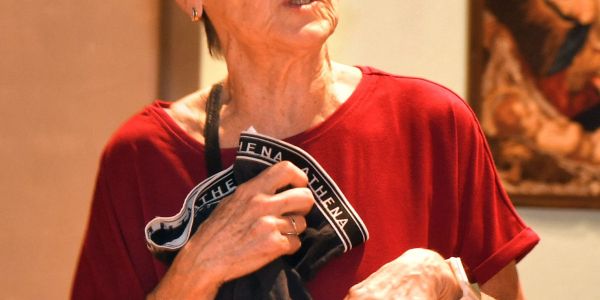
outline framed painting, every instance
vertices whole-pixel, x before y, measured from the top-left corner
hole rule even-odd
[[[501,180],[516,205],[560,207],[600,208],[600,0],[471,0],[470,14],[469,99],[478,116],[490,146]]]

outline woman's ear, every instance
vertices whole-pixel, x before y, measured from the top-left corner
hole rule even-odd
[[[187,14],[191,17],[193,21],[199,21],[202,15],[203,11],[203,1],[201,0],[176,0],[177,3],[180,8]]]

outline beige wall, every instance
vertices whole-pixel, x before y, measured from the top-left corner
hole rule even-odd
[[[110,134],[125,118],[156,97],[158,52],[158,1],[138,0],[77,1],[57,0],[48,2],[11,0],[1,0],[0,5],[0,168],[0,243],[0,299],[67,299],[71,280],[87,216],[100,150]]]
[[[586,299],[593,300],[600,299],[600,291],[598,287],[600,280],[600,262],[598,258],[600,254],[600,211],[594,211],[555,209],[543,209],[522,208],[518,210],[527,223],[543,238],[540,244],[519,266],[526,293],[532,299],[566,299],[573,300]]]
[[[437,1],[431,0],[413,1],[381,0],[366,6],[364,0],[341,0],[342,18],[340,26],[331,42],[332,58],[350,64],[373,65],[395,73],[426,77],[442,83],[464,96],[466,92],[467,52],[467,1]],[[543,237],[540,245],[520,263],[519,267],[525,291],[529,299],[600,299],[600,290],[596,289],[600,281],[600,218],[600,211],[558,210],[519,208],[520,215]],[[202,61],[202,84],[206,85],[223,76],[224,72],[222,66],[211,61]]]

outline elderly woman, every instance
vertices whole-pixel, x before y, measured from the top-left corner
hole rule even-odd
[[[305,216],[314,202],[306,173],[287,161],[276,164],[241,186],[212,212],[168,267],[154,259],[146,247],[142,229],[152,217],[170,215],[180,210],[182,200],[193,186],[207,177],[208,133],[207,120],[217,118],[218,155],[225,166],[232,164],[240,132],[252,126],[260,133],[289,142],[309,152],[333,178],[369,229],[370,241],[328,262],[305,286],[314,299],[418,298],[433,299],[459,299],[463,293],[445,257],[461,257],[473,280],[479,282],[482,292],[504,300],[522,298],[515,263],[531,250],[539,239],[516,214],[498,181],[487,146],[469,107],[453,93],[429,81],[392,75],[367,67],[354,67],[333,63],[328,56],[326,41],[338,25],[337,0],[178,0],[179,5],[194,19],[204,19],[212,53],[223,56],[229,69],[220,93],[203,89],[173,103],[156,102],[129,120],[113,137],[103,153],[89,225],[73,288],[73,298],[101,298],[214,299],[223,283],[248,275],[280,257],[297,252],[301,245],[301,237],[286,233],[306,230]],[[207,111],[207,102],[220,103],[215,112]]]

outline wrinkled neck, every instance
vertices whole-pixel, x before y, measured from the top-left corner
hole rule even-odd
[[[328,109],[335,97],[332,88],[334,81],[333,68],[326,49],[324,45],[319,51],[299,51],[295,53],[270,53],[266,55],[262,53],[254,53],[250,51],[228,51],[225,57],[227,62],[228,70],[228,75],[224,85],[224,103],[223,120],[237,121],[238,126],[252,125],[261,133],[277,135],[288,135],[294,132],[304,130],[311,126],[319,115],[323,115]]]

